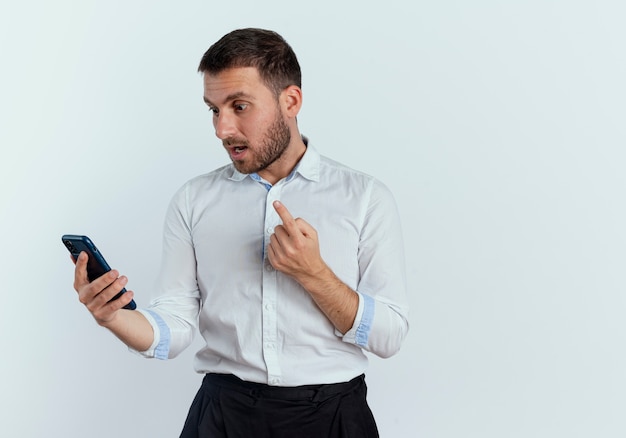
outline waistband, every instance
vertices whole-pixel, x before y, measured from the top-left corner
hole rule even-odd
[[[340,394],[348,393],[364,385],[364,373],[347,382],[331,384],[311,385],[306,385],[291,387],[272,386],[264,384],[244,381],[233,375],[227,374],[218,374],[210,373],[205,375],[203,381],[203,385],[214,386],[248,395],[257,398],[261,398],[287,400],[298,400],[319,401]]]

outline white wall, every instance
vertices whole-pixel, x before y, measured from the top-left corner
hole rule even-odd
[[[292,44],[303,66],[305,106],[299,119],[302,129],[324,154],[379,177],[395,192],[405,228],[412,310],[411,331],[401,354],[387,361],[374,358],[368,376],[371,404],[384,437],[625,437],[626,383],[624,265],[626,261],[625,155],[626,54],[623,2],[598,0],[383,2],[239,2],[79,1],[0,2],[0,179],[0,288],[0,435],[94,437],[177,436],[201,378],[192,371],[193,348],[172,362],[148,361],[131,354],[80,307],[72,288],[72,266],[59,238],[64,233],[90,234],[113,265],[127,275],[140,305],[148,302],[160,255],[161,223],[170,196],[187,179],[227,162],[201,100],[201,78],[195,71],[199,58],[212,42],[234,28],[253,26],[276,29]]]

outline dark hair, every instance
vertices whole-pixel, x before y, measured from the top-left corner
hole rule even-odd
[[[203,56],[197,70],[202,73],[216,74],[230,68],[245,67],[255,67],[263,81],[277,96],[287,87],[291,85],[301,86],[301,72],[299,63],[293,50],[285,40],[278,33],[268,30],[253,28],[235,30],[225,35],[208,49]]]

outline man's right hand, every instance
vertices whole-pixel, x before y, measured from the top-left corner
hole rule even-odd
[[[87,265],[88,257],[85,252],[81,252],[75,264],[75,271],[74,288],[78,293],[79,301],[85,305],[99,325],[107,328],[129,347],[138,351],[147,351],[154,341],[154,332],[151,325],[143,314],[138,311],[123,309],[134,297],[134,293],[130,291],[123,293],[117,300],[109,301],[115,296],[126,286],[128,279],[124,276],[120,276],[116,270],[112,270],[91,282],[90,283],[87,274]]]
[[[133,298],[134,294],[132,291],[128,291],[115,300],[110,302],[110,300],[122,290],[126,285],[128,281],[127,277],[118,275],[120,274],[115,270],[111,270],[90,283],[87,274],[87,265],[88,257],[85,252],[81,252],[76,262],[75,271],[74,287],[78,294],[80,302],[84,304],[93,316],[99,325],[106,326],[116,318],[118,311],[130,302]]]

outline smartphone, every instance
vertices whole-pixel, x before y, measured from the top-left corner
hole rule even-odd
[[[88,256],[87,273],[89,281],[92,281],[111,270],[111,269],[101,253],[89,238],[83,235],[62,235],[62,242],[71,254],[75,262],[82,251],[86,252]],[[131,310],[136,309],[136,303],[132,300],[123,308]],[[126,290],[124,287],[119,293],[109,301],[117,300]]]

